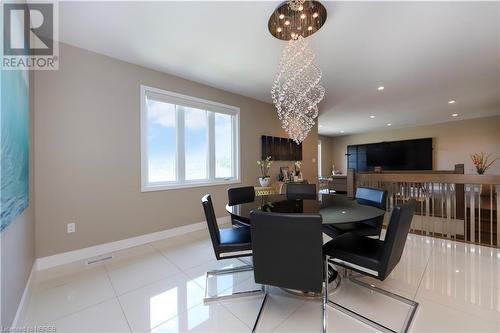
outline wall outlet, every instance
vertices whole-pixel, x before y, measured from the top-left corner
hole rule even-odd
[[[68,223],[67,226],[67,233],[74,233],[75,231],[76,226],[75,223]]]

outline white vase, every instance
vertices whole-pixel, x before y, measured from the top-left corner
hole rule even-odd
[[[264,178],[259,178],[259,180],[261,187],[268,187],[270,182],[270,177],[266,177]]]

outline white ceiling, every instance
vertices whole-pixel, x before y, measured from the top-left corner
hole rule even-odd
[[[327,91],[325,99],[320,105],[320,134],[339,135],[342,130],[347,134],[380,129],[391,123],[393,128],[435,123],[500,114],[500,2],[324,2],[328,12],[327,22],[319,32],[309,38],[311,47],[316,51],[318,63],[323,72],[323,84]],[[66,2],[59,5],[60,39],[64,42],[110,56],[271,103],[269,92],[282,50],[286,42],[273,38],[267,30],[267,19],[280,2],[232,1],[227,2]],[[383,92],[376,91],[379,85],[386,86]],[[447,102],[452,99],[457,101],[452,105]],[[451,113],[458,113],[459,117],[451,117]],[[369,119],[369,115],[375,115],[376,119]]]

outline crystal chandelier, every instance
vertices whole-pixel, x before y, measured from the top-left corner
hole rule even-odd
[[[279,65],[278,72],[271,90],[272,99],[277,109],[279,119],[282,123],[282,127],[297,144],[303,142],[311,129],[315,124],[315,119],[318,115],[318,109],[317,104],[324,98],[325,90],[319,83],[322,75],[321,71],[314,62],[315,56],[314,52],[309,48],[306,39],[299,35],[298,38],[290,40],[284,50]]]
[[[315,54],[308,46],[306,38],[318,31],[325,23],[327,15],[326,9],[319,1],[309,0],[288,0],[280,5],[273,13],[268,21],[268,29],[273,36],[279,39],[289,41],[283,51],[276,77],[271,90],[271,96],[283,128],[294,141],[298,144],[304,141],[310,131],[315,124],[315,119],[318,115],[318,103],[324,98],[325,90],[320,84],[322,74],[315,62]]]
[[[291,10],[296,11],[300,11],[303,9],[303,5],[305,1],[306,0],[288,0],[288,4]]]

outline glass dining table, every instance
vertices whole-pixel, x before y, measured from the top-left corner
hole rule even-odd
[[[255,210],[260,210],[268,212],[285,213],[310,214],[320,214],[322,217],[323,224],[332,225],[330,224],[350,223],[372,219],[384,215],[385,211],[374,207],[360,204],[355,199],[350,199],[343,195],[333,194],[320,194],[316,195],[278,195],[256,196],[254,201],[231,206],[226,204],[227,212],[236,217],[241,221],[250,223],[250,213]]]
[[[360,204],[354,199],[348,198],[344,195],[320,193],[321,194],[304,195],[278,195],[256,196],[254,201],[230,206],[226,205],[226,211],[232,215],[240,221],[250,223],[250,212],[257,210],[279,213],[314,214],[321,214],[323,225],[330,225],[346,223],[353,223],[367,220],[377,218],[385,214],[384,210],[374,207]],[[340,276],[336,270],[331,265],[329,277],[330,283],[329,289],[333,290],[340,284]],[[317,297],[318,295],[296,291],[291,291],[295,294],[311,297]]]

